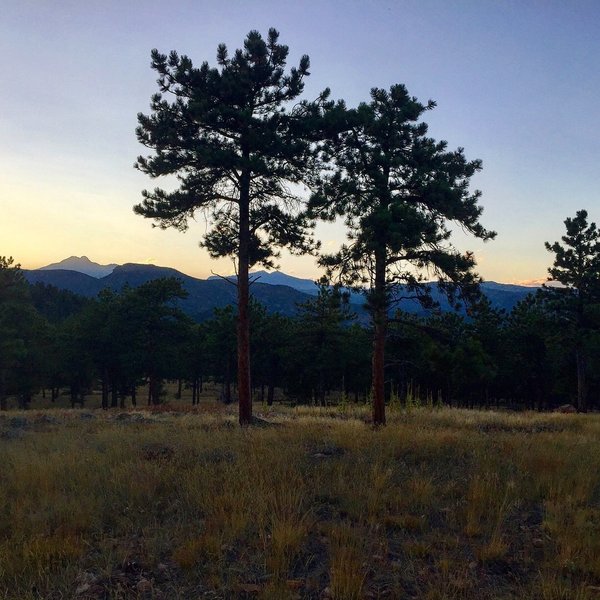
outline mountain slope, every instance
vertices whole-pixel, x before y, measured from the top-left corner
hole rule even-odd
[[[111,274],[99,279],[75,271],[63,270],[37,270],[23,271],[27,281],[32,284],[39,282],[68,290],[86,297],[95,297],[102,288],[119,291],[126,285],[137,287],[151,280],[168,277],[175,277],[181,280],[183,287],[189,294],[187,298],[179,301],[179,305],[185,313],[197,321],[201,321],[211,317],[215,308],[235,304],[237,299],[235,285],[225,280],[202,280],[184,274],[174,269],[150,265],[126,264],[115,268]],[[272,285],[256,282],[251,287],[251,292],[256,299],[267,307],[269,311],[292,315],[297,312],[297,303],[308,301],[310,296],[288,286]]]
[[[510,311],[517,303],[525,298],[529,293],[535,293],[536,288],[529,287],[512,284],[505,284],[494,282],[484,282],[480,287],[495,308],[500,308]],[[294,277],[278,271],[271,272],[259,271],[251,274],[252,278],[259,282],[271,285],[285,285],[311,295],[317,295],[318,287],[313,280]],[[451,310],[449,303],[443,294],[439,292],[435,283],[428,283],[433,299],[439,303],[443,310]],[[410,313],[425,313],[417,301],[405,300],[396,307]],[[364,297],[360,292],[350,291],[350,303],[360,307],[364,306]],[[227,279],[235,280],[235,276],[231,276]],[[213,275],[209,280],[218,279]]]
[[[60,289],[64,289],[86,297],[95,297],[103,287],[100,279],[82,273],[74,270],[51,269],[45,270],[23,270],[25,278],[30,284],[40,283],[51,285]]]
[[[79,257],[75,256],[72,256],[57,263],[53,263],[49,265],[40,268],[39,270],[67,270],[79,272],[97,278],[101,278],[110,274],[118,265],[114,264],[102,265],[91,261],[88,257],[84,256]]]
[[[287,286],[312,295],[317,295],[318,291],[318,287],[314,280],[295,277],[279,271],[268,272],[263,270],[249,273],[252,280],[262,284]],[[213,275],[207,279],[212,280],[222,279],[221,277]],[[228,276],[227,279],[235,281],[236,276]]]
[[[237,300],[235,287],[232,282],[222,278],[214,277],[204,280],[191,277],[171,268],[129,263],[121,266],[115,266],[111,273],[101,278],[97,278],[73,270],[57,269],[43,269],[23,272],[30,283],[41,282],[88,297],[95,297],[101,289],[121,290],[125,285],[136,287],[154,279],[172,277],[180,279],[189,296],[178,304],[194,320],[201,321],[211,317],[214,308],[235,305]],[[308,301],[319,290],[312,280],[293,277],[283,273],[262,271],[253,274],[254,282],[251,287],[252,295],[270,311],[290,315],[297,313],[297,304]],[[535,289],[528,287],[487,282],[482,285],[482,290],[495,308],[502,308],[508,311]],[[361,322],[366,320],[363,295],[353,292],[351,296],[351,307],[359,314]],[[395,307],[414,314],[426,314],[417,301],[404,301]],[[443,310],[450,310],[450,306],[435,284],[430,284],[433,299],[438,301]]]

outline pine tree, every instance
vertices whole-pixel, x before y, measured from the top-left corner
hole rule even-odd
[[[8,394],[18,396],[20,408],[27,408],[32,395],[41,385],[41,373],[44,367],[44,357],[41,349],[47,336],[47,323],[34,308],[29,293],[29,289],[19,264],[15,264],[12,257],[0,256],[0,410],[6,410]]]
[[[547,288],[545,294],[552,304],[571,326],[573,331],[577,374],[577,409],[582,412],[587,412],[587,362],[586,341],[593,321],[591,308],[600,304],[600,232],[594,222],[587,224],[588,212],[580,209],[574,218],[565,219],[566,235],[562,236],[562,242],[545,243],[546,249],[555,254],[554,265],[548,269],[550,279],[562,284],[563,288]]]
[[[385,424],[384,363],[388,310],[399,297],[413,296],[425,303],[432,303],[424,283],[425,274],[436,276],[443,290],[452,297],[456,283],[466,289],[476,287],[477,278],[473,272],[474,259],[471,253],[461,254],[450,243],[449,222],[454,222],[478,238],[491,239],[495,235],[478,224],[482,209],[477,203],[481,192],[469,192],[469,180],[481,167],[480,160],[467,161],[462,150],[448,151],[446,142],[437,142],[427,136],[427,125],[418,119],[436,105],[431,101],[425,106],[410,96],[403,85],[393,85],[389,91],[375,88],[371,91],[371,102],[362,104],[342,119],[339,106],[335,106],[333,122],[342,125],[343,132],[332,135],[325,152],[325,159],[333,159],[335,169],[325,176],[320,188],[311,201],[313,213],[331,219],[343,214],[349,230],[349,241],[337,255],[323,258],[322,263],[338,274],[340,280],[346,285],[367,286],[367,303],[371,313],[374,331],[372,360],[373,382],[373,420],[375,424]]]
[[[173,227],[185,231],[189,220],[199,211],[213,225],[201,242],[212,257],[231,256],[237,261],[238,311],[238,383],[240,424],[250,424],[252,417],[249,347],[249,268],[258,263],[272,268],[277,247],[288,246],[292,251],[303,252],[311,248],[312,242],[307,233],[308,222],[299,208],[301,200],[290,185],[308,181],[311,156],[312,119],[326,100],[328,90],[315,103],[299,102],[288,108],[302,93],[305,79],[309,74],[309,57],[304,55],[297,66],[285,72],[288,48],[278,42],[279,33],[271,28],[265,41],[257,31],[251,31],[245,39],[243,49],[237,49],[231,58],[224,43],[218,46],[216,68],[205,62],[197,69],[189,58],[174,51],[167,56],[153,49],[151,67],[158,72],[160,92],[152,97],[150,116],[138,114],[137,140],[155,152],[152,156],[138,158],[136,168],[153,177],[176,175],[180,186],[171,193],[160,188],[143,192],[144,202],[134,207],[136,213],[155,220],[161,228]]]

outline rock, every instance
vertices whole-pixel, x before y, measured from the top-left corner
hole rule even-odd
[[[344,449],[340,447],[332,445],[327,445],[320,448],[315,452],[312,455],[313,458],[326,458],[339,457],[344,454]]]
[[[90,590],[91,586],[89,583],[83,583],[77,587],[75,591],[76,596],[82,595],[86,593]]]
[[[566,414],[570,414],[577,413],[577,409],[572,405],[570,404],[564,404],[566,405],[562,405],[554,410],[554,412]]]
[[[152,584],[149,580],[145,579],[141,579],[136,585],[136,590],[140,593],[147,593],[152,591]]]
[[[477,569],[478,563],[475,561],[471,561],[468,566],[469,566],[469,569],[472,570],[472,571]]]
[[[536,548],[540,548],[544,547],[544,543],[543,539],[539,538],[534,538],[532,541],[532,545]]]
[[[94,585],[97,583],[98,579],[94,574],[86,571],[78,572],[75,582],[77,585],[75,592],[75,596],[80,596],[93,597],[97,591],[98,586]]]
[[[79,417],[82,420],[92,420],[96,418],[96,416],[95,415],[91,413],[86,412],[80,414]]]

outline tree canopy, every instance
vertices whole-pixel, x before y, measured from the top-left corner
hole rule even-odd
[[[483,209],[478,204],[481,192],[469,190],[470,178],[482,167],[479,160],[467,161],[462,148],[448,152],[446,141],[438,142],[427,136],[427,124],[419,121],[423,114],[436,106],[433,101],[423,104],[409,94],[404,85],[394,85],[388,90],[374,88],[371,92],[371,100],[348,112],[345,119],[339,119],[340,106],[334,106],[335,120],[345,125],[331,135],[323,154],[325,160],[334,164],[311,199],[312,213],[331,219],[339,215],[346,219],[349,241],[337,254],[323,257],[321,261],[347,285],[366,285],[368,304],[372,314],[374,330],[373,369],[374,423],[385,424],[384,397],[384,354],[388,311],[394,300],[407,294],[415,296],[423,302],[430,300],[423,282],[433,275],[450,296],[459,287],[465,292],[474,288],[477,282],[473,269],[475,262],[472,254],[458,252],[450,242],[450,223],[455,223],[476,237],[487,240],[495,236],[478,222]]]
[[[580,209],[574,217],[565,219],[566,234],[562,238],[562,242],[545,243],[546,249],[555,254],[553,266],[548,269],[549,279],[559,282],[563,286],[546,289],[545,296],[551,308],[559,314],[570,334],[570,341],[574,351],[577,374],[577,408],[581,411],[587,411],[589,356],[589,331],[600,326],[600,233],[595,223],[588,223],[588,212]]]
[[[154,155],[138,158],[136,167],[153,178],[175,174],[179,186],[170,192],[160,188],[143,192],[143,202],[134,207],[136,213],[155,220],[161,228],[187,229],[189,220],[200,210],[211,226],[201,243],[213,257],[229,256],[235,258],[238,277],[238,381],[241,424],[249,423],[252,416],[249,367],[249,267],[258,263],[272,267],[279,247],[285,246],[298,253],[312,248],[307,219],[300,207],[301,199],[294,191],[293,185],[306,181],[310,173],[312,133],[310,123],[329,93],[324,91],[317,103],[295,102],[303,91],[305,78],[309,75],[309,57],[304,55],[297,66],[285,72],[289,48],[279,43],[279,32],[270,28],[266,41],[257,30],[248,33],[243,47],[230,55],[224,43],[217,48],[217,67],[210,67],[206,61],[197,69],[191,59],[174,51],[167,55],[152,50],[152,68],[158,72],[159,93],[152,95],[151,115],[138,114],[137,140],[154,151]]]

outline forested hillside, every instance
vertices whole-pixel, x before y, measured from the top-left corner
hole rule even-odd
[[[4,351],[2,403],[26,408],[42,390],[53,398],[65,393],[74,405],[83,405],[97,389],[103,407],[162,402],[165,381],[174,380],[194,391],[193,402],[207,380],[217,384],[223,402],[235,400],[236,360],[234,286],[224,280],[205,282],[191,278],[152,279],[157,270],[125,266],[117,269],[110,288],[104,288],[94,297],[86,297],[42,283],[28,284],[18,268],[5,262],[2,272],[4,289],[0,338]],[[556,305],[561,292],[541,291],[520,301],[510,312],[495,307],[485,297],[466,314],[433,310],[427,317],[394,310],[386,346],[386,402],[408,405],[421,403],[472,407],[483,406],[546,409],[577,401],[576,340],[574,328],[565,325],[565,311]],[[366,401],[370,398],[371,338],[368,323],[358,318],[346,294],[333,286],[317,286],[317,296],[305,295],[288,287],[258,284],[251,308],[253,362],[251,373],[255,400],[269,404],[280,401],[323,405]],[[189,317],[189,290],[221,292],[218,307],[199,315],[201,322]],[[591,351],[587,365],[589,408],[600,408],[596,403],[600,389],[598,353]],[[585,343],[590,350],[600,347],[600,335],[590,322]],[[75,272],[55,271],[56,275],[88,284],[90,277]],[[278,291],[282,293],[287,312],[276,305]],[[268,304],[259,301],[263,288],[267,293]],[[147,390],[141,400],[136,393],[137,388]]]

